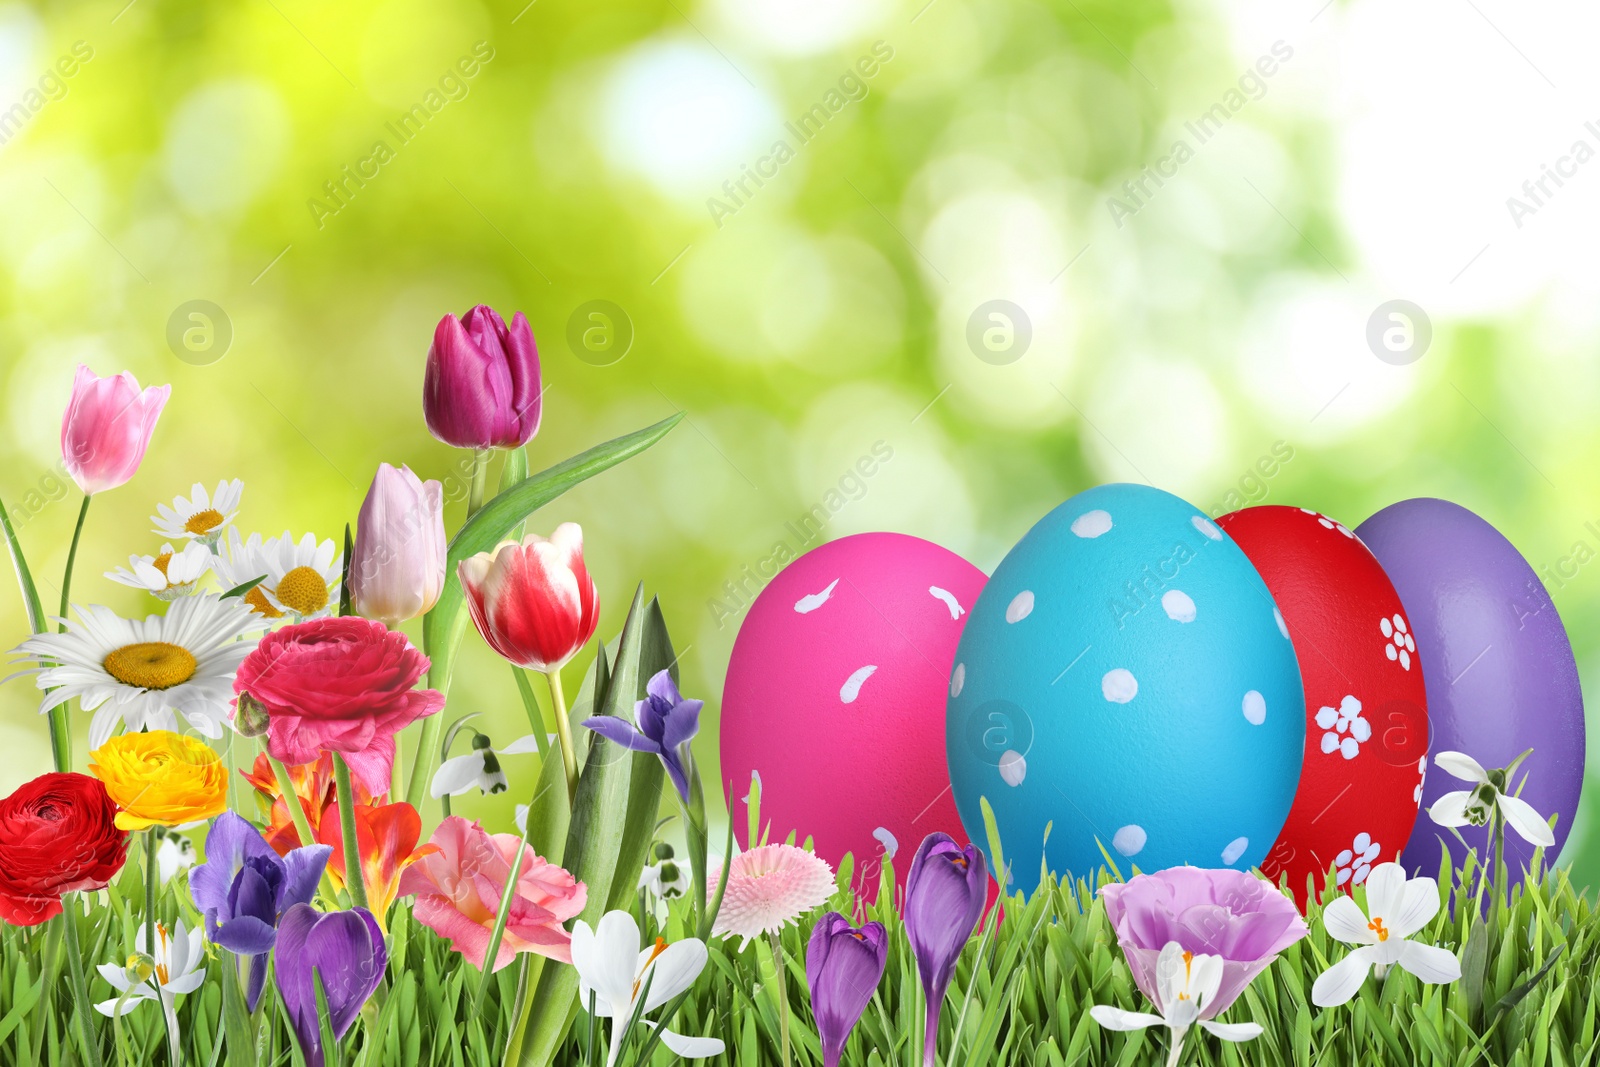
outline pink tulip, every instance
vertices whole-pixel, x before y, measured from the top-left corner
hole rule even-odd
[[[437,439],[456,447],[477,449],[521,447],[537,433],[541,416],[541,375],[537,349],[527,318],[519,311],[509,326],[487,305],[477,305],[460,319],[448,314],[439,321],[428,355],[423,390],[424,415],[430,431]]]
[[[583,561],[582,530],[576,523],[562,523],[548,539],[531,534],[521,542],[504,541],[491,553],[480,553],[459,562],[458,572],[473,621],[486,642],[507,660],[522,667],[548,673],[564,666],[592,638],[598,623],[598,594]]]
[[[416,895],[412,916],[452,943],[452,947],[482,971],[498,908],[521,840],[516,834],[487,834],[479,824],[451,815],[438,826],[429,842],[440,850],[409,866],[400,878],[399,895]],[[511,963],[519,953],[532,952],[566,963],[571,963],[571,936],[562,925],[582,912],[587,900],[586,886],[561,867],[549,863],[528,850],[515,886],[506,926],[491,968],[497,971]]]
[[[392,626],[425,613],[438,601],[445,579],[447,547],[443,518],[442,485],[434,479],[423,483],[408,467],[397,468],[382,462],[360,510],[350,569],[352,604],[359,615]]]
[[[113,377],[99,378],[85,365],[78,365],[71,396],[62,424],[61,447],[64,467],[85,495],[124,485],[136,473],[146,451],[158,418],[171,392],[170,385],[141,389],[132,374],[126,371]]]

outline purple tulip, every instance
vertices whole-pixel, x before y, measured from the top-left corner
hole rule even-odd
[[[541,370],[536,346],[527,318],[519,311],[509,326],[487,305],[477,305],[460,319],[448,314],[439,321],[428,356],[423,389],[424,413],[429,430],[437,439],[456,447],[476,449],[521,447],[538,432],[541,414]]]
[[[206,837],[206,863],[192,868],[189,874],[190,896],[205,918],[207,938],[216,945],[248,959],[247,1010],[255,1011],[262,992],[266,971],[266,954],[274,948],[283,916],[291,907],[311,901],[332,850],[327,844],[297,848],[280,858],[250,823],[233,812],[224,812],[213,824]]]
[[[1224,1011],[1283,950],[1306,935],[1307,929],[1294,902],[1271,884],[1254,875],[1234,870],[1175,867],[1147,875],[1138,875],[1126,883],[1107,883],[1099,889],[1108,916],[1140,991],[1157,1004],[1157,960],[1165,944],[1176,940],[1186,952],[1222,957],[1225,962],[1221,987],[1205,1005],[1202,1017],[1209,1020]]]
[[[698,731],[698,720],[704,701],[684,699],[667,670],[661,670],[647,683],[647,698],[635,705],[636,726],[617,716],[600,716],[586,719],[583,725],[625,748],[657,755],[661,760],[676,789],[685,802],[689,801],[688,763],[690,742]]]
[[[857,929],[838,912],[828,912],[814,928],[807,947],[806,962],[807,981],[811,992],[813,1010],[822,1044],[825,1067],[836,1067],[848,1036],[864,1011],[884,973],[888,950],[886,932],[881,922],[870,922]]]
[[[947,834],[936,832],[928,835],[919,847],[910,867],[905,890],[904,923],[927,998],[927,1013],[924,1063],[930,1067],[935,1061],[939,1018],[945,994],[961,953],[983,913],[988,883],[987,865],[983,854],[975,845],[960,846]]]
[[[280,926],[274,965],[278,990],[308,1067],[324,1067],[324,1058],[314,976],[320,976],[329,1013],[328,1024],[335,1041],[343,1037],[352,1026],[360,1010],[380,982],[387,964],[387,952],[382,932],[372,914],[364,908],[322,914],[308,904],[297,904],[288,911]]]

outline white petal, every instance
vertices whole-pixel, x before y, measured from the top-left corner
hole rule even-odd
[[[669,944],[649,966],[650,990],[643,1009],[647,1013],[664,1004],[692,986],[707,963],[708,953],[704,942],[692,937]],[[645,974],[640,974],[641,988]]]
[[[1487,774],[1483,767],[1473,758],[1463,753],[1450,751],[1434,754],[1434,765],[1459,779],[1477,784],[1481,784],[1487,781]]]
[[[1251,1023],[1225,1024],[1207,1020],[1201,1020],[1198,1026],[1222,1040],[1230,1042],[1241,1042],[1251,1040],[1261,1035],[1264,1029],[1258,1024]]]
[[[1221,956],[1209,955],[1196,955],[1191,960],[1188,987],[1189,998],[1203,1010],[1210,1005],[1221,985],[1224,973],[1224,961]]]
[[[637,923],[627,911],[613,910],[603,914],[592,936],[586,964],[579,966],[577,930],[573,932],[574,966],[599,995],[615,1005],[632,1005],[633,989],[637,972],[640,937]]]
[[[662,1044],[681,1058],[692,1059],[705,1058],[722,1054],[725,1050],[725,1044],[721,1039],[713,1038],[684,1036],[664,1028],[660,1030]],[[656,1024],[647,1020],[640,1020],[644,1025],[652,1029],[656,1029]]]
[[[111,1016],[117,1011],[118,997],[94,1004],[96,1011],[107,1016]],[[143,998],[131,997],[123,1002],[119,1015],[126,1015],[143,1002]]]
[[[1312,988],[1312,1001],[1319,1007],[1327,1008],[1344,1004],[1354,997],[1365,981],[1371,969],[1372,951],[1370,946],[1356,949],[1317,978]]]
[[[1536,846],[1553,847],[1555,841],[1553,832],[1545,819],[1534,808],[1521,798],[1506,794],[1499,794],[1496,801],[1505,820],[1525,839]]]
[[[1440,910],[1439,889],[1435,878],[1419,877],[1408,881],[1393,912],[1382,916],[1388,926],[1391,938],[1406,938],[1424,928]]]
[[[1406,940],[1403,944],[1396,964],[1422,981],[1434,984],[1453,983],[1461,977],[1460,961],[1454,954],[1445,949]]]
[[[1381,918],[1388,922],[1401,910],[1407,881],[1404,869],[1398,863],[1385,863],[1373,868],[1366,882],[1367,915],[1376,918]]]
[[[1473,794],[1468,791],[1445,793],[1430,807],[1428,813],[1433,822],[1443,827],[1456,827],[1468,825],[1467,810],[1471,805]]]
[[[481,753],[475,751],[443,761],[430,783],[430,794],[435,798],[447,795],[456,796],[469,791],[476,785],[484,769],[484,761]]]
[[[530,734],[519,738],[503,747],[494,749],[499,755],[529,754],[539,752],[539,740],[536,735]]]
[[[1097,1005],[1090,1008],[1091,1017],[1103,1028],[1118,1031],[1132,1031],[1165,1024],[1165,1020],[1158,1016],[1145,1013],[1130,1012],[1110,1006]]]
[[[1369,944],[1375,940],[1375,936],[1368,926],[1368,918],[1350,897],[1341,894],[1324,909],[1322,918],[1325,929],[1329,936],[1346,943],[1358,945]]]

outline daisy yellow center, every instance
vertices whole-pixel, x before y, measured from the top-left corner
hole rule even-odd
[[[198,665],[196,659],[187,649],[171,643],[158,641],[131,644],[115,649],[106,656],[102,664],[105,671],[118,681],[126,685],[151,690],[165,690],[186,682],[195,675]]]
[[[217,509],[207,508],[194,513],[185,521],[184,528],[188,533],[195,535],[205,535],[224,523],[224,517]]]
[[[168,574],[168,568],[174,553],[168,552],[164,552],[152,559],[152,564],[165,578]]]
[[[250,588],[243,598],[255,613],[267,618],[281,618],[284,614],[271,604],[259,586]]]
[[[310,615],[324,608],[329,601],[327,586],[320,573],[310,566],[298,566],[288,571],[279,582],[275,591],[276,598],[280,603],[301,615]]]
[[[1369,929],[1376,934],[1380,943],[1388,941],[1390,934],[1381,918],[1374,918],[1368,925]]]

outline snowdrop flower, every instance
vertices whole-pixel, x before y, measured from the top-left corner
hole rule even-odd
[[[1263,1033],[1262,1026],[1253,1023],[1225,1024],[1201,1017],[1222,986],[1225,962],[1221,956],[1199,955],[1185,951],[1177,941],[1165,944],[1157,960],[1155,980],[1155,1005],[1160,1015],[1132,1012],[1105,1005],[1096,1005],[1090,1009],[1091,1017],[1101,1026],[1111,1030],[1129,1031],[1164,1025],[1172,1031],[1172,1050],[1167,1062],[1169,1067],[1176,1067],[1187,1031],[1196,1025],[1224,1041],[1239,1042],[1253,1039]]]
[[[616,909],[603,914],[596,930],[580,919],[572,931],[571,959],[580,979],[579,998],[584,1010],[592,1010],[595,1017],[612,1019],[612,1030],[607,1067],[617,1064],[631,1022],[637,1013],[641,1025],[655,1030],[656,1025],[642,1017],[691,987],[709,958],[703,941],[691,938],[669,943],[658,937],[653,946],[640,951],[640,928],[630,913]],[[719,1055],[725,1051],[724,1041],[714,1038],[686,1037],[661,1028],[661,1042],[680,1057],[694,1059]]]
[[[1325,1008],[1344,1004],[1355,996],[1373,968],[1381,981],[1396,964],[1426,983],[1441,984],[1455,981],[1462,975],[1459,960],[1447,950],[1407,940],[1430,922],[1441,908],[1437,880],[1427,877],[1408,879],[1398,863],[1383,863],[1374,868],[1366,883],[1366,914],[1349,896],[1339,895],[1323,912],[1323,923],[1330,937],[1359,946],[1318,978],[1312,988],[1312,1003]]]
[[[472,752],[443,761],[430,783],[430,795],[436,797],[461,795],[476,787],[486,796],[506,791],[507,779],[500,766],[496,751],[486,735],[479,733],[473,736]],[[539,751],[538,739],[530,733],[498,750],[498,755],[511,755],[535,753]]]
[[[198,542],[190,542],[180,551],[175,551],[171,543],[163,544],[158,555],[130,556],[128,569],[120,567],[105,573],[105,577],[120,584],[145,590],[163,601],[171,601],[193,592],[198,582],[212,570],[214,556],[210,549]]]
[[[661,841],[654,849],[655,862],[643,866],[636,888],[647,894],[658,924],[664,926],[669,915],[668,900],[686,895],[692,884],[689,870],[675,861],[675,852],[670,844]]]
[[[163,886],[177,874],[193,866],[196,857],[193,845],[189,838],[172,831],[157,832],[161,842],[157,850],[157,859],[160,881]],[[166,828],[157,828],[162,831]]]
[[[1486,771],[1475,759],[1463,753],[1446,751],[1433,756],[1434,765],[1454,776],[1473,785],[1473,789],[1448,793],[1440,797],[1429,810],[1430,817],[1440,826],[1457,827],[1465,825],[1484,826],[1488,821],[1496,808],[1501,818],[1522,837],[1535,846],[1553,847],[1556,840],[1547,820],[1526,802],[1506,791],[1508,782],[1523,759],[1530,753],[1526,752],[1506,768]]]
[[[135,935],[135,953],[125,966],[102,964],[97,968],[102,977],[118,992],[120,996],[95,1004],[96,1010],[104,1015],[126,1015],[145,1000],[159,999],[172,1034],[179,1033],[175,1007],[177,995],[196,991],[204,981],[206,960],[201,929],[188,931],[180,919],[174,936],[160,923],[155,924],[157,946],[152,953],[146,945],[146,925],[140,924]]]

